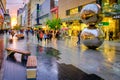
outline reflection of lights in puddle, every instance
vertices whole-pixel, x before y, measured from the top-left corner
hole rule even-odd
[[[110,62],[113,62],[111,58],[106,59]]]

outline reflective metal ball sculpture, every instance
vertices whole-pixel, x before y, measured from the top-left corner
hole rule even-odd
[[[89,48],[94,49],[98,48],[104,41],[104,34],[100,29],[95,26],[95,25],[101,21],[102,19],[99,15],[99,10],[100,10],[98,6],[95,4],[89,4],[85,6],[84,6],[82,10],[81,9],[80,17],[83,23],[87,24],[89,26],[87,28],[83,29],[83,30],[81,34],[81,40],[83,44]]]

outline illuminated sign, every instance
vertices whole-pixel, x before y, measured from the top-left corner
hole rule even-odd
[[[101,22],[97,25],[102,26],[109,26],[109,22]]]

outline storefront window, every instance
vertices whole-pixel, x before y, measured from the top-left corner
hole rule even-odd
[[[79,13],[78,12],[78,8],[74,8],[70,10],[70,15],[73,14]]]

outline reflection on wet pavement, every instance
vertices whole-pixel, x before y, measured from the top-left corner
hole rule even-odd
[[[17,62],[10,58],[6,58],[5,62],[4,60],[4,65],[3,78],[2,80],[26,80],[26,75],[25,72],[26,74],[26,69],[24,65],[18,62]]]
[[[32,44],[28,44],[30,45],[24,46],[24,51],[26,49],[27,49],[33,53],[32,55],[36,55],[37,57],[37,63],[38,61],[37,68],[37,76],[36,80],[86,80],[90,79],[88,80],[93,80],[94,77],[94,80],[101,80],[101,78],[95,75],[89,75],[77,68],[72,65],[68,65],[59,63],[57,62],[61,59],[60,56],[62,53],[56,49],[55,49],[51,47],[43,47],[38,45]],[[4,62],[4,70],[3,75],[4,73],[3,80],[26,80],[26,66],[22,63],[24,62],[19,62],[15,61],[15,59],[8,57],[7,57]],[[9,47],[13,47],[15,48],[14,46],[19,44],[16,43],[14,44],[10,44]],[[22,41],[20,45],[22,44],[23,46],[23,42]],[[14,73],[10,74],[11,72],[15,72]],[[22,49],[23,49],[23,48],[19,48]],[[19,58],[21,57],[16,57]],[[17,73],[18,72],[20,73]]]
[[[79,69],[72,65],[60,64],[58,64],[59,74],[59,80],[103,80],[103,79],[94,74],[91,74],[89,75]]]
[[[37,63],[38,61],[37,70],[37,76],[36,80],[89,80],[87,79],[92,80],[102,80],[101,78],[94,74],[93,75],[89,75],[72,65],[69,65],[61,63],[57,63],[57,60],[61,59],[58,57],[61,53],[57,50],[53,48],[49,47],[46,47],[38,46],[40,50],[39,51],[38,55],[37,56]],[[3,80],[26,80],[26,75],[25,77],[26,73],[25,70],[26,68],[21,61],[21,64],[20,62],[16,62],[15,59],[8,57],[7,57],[4,63],[5,63],[4,68],[4,73]],[[11,74],[10,74],[11,72],[15,72]]]
[[[101,77],[104,78],[106,80],[119,80],[120,76],[119,72],[120,70],[119,64],[120,58],[119,60],[120,55],[116,55],[120,53],[116,51],[115,52],[116,47],[114,45],[111,50],[110,52],[109,49],[105,47],[111,47],[108,43],[104,43],[101,47],[96,50],[93,50],[85,48],[82,44],[80,45],[76,45],[76,39],[72,38],[74,39],[58,40],[60,41],[54,40],[53,41],[46,43],[44,42],[36,43],[37,39],[35,42],[32,38],[28,40],[25,39],[21,40],[14,40],[13,43],[7,43],[9,44],[5,47],[10,47],[22,50],[27,50],[31,52],[32,54],[30,55],[34,55],[37,56],[37,63],[38,61],[37,68],[37,80],[103,80],[99,78]],[[5,58],[4,65],[3,80],[26,80],[26,66],[18,64],[18,62],[13,62]],[[15,74],[11,74],[9,73],[15,71],[15,72],[22,71],[19,73]],[[21,78],[16,79],[17,75],[18,76],[20,75]],[[6,57],[7,52],[5,50],[5,55]],[[10,75],[12,77],[9,79]],[[95,75],[99,75],[99,77],[97,76]],[[92,79],[90,78],[94,78],[95,79]],[[88,78],[89,78],[89,79],[85,79]],[[8,65],[9,63],[9,67]]]

